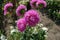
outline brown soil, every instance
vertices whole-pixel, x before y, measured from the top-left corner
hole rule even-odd
[[[45,24],[43,25],[45,26],[49,29],[48,32],[48,36],[47,40],[60,40],[60,26],[57,25],[50,19],[44,14],[44,15],[43,17],[42,13],[40,13],[41,19],[41,23]]]

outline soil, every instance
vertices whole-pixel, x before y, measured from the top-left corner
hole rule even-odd
[[[47,27],[49,30],[48,31],[48,35],[47,40],[60,40],[60,26],[56,25],[55,22],[50,19],[45,15],[47,14],[44,14],[40,13],[41,20],[41,24],[42,22],[46,28]]]

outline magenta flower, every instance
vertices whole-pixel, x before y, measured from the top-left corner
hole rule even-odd
[[[30,26],[35,26],[40,20],[39,13],[35,10],[30,10],[26,12],[24,16],[26,21],[28,22],[26,23]]]
[[[25,31],[26,27],[26,22],[24,18],[22,18],[18,20],[17,23],[18,30],[22,32]]]
[[[36,4],[37,0],[32,0],[30,1],[30,5],[32,8],[36,8]]]
[[[21,5],[18,6],[16,10],[17,17],[18,16],[19,16],[27,10],[26,6],[21,4]]]
[[[6,15],[8,10],[8,8],[13,7],[13,4],[11,3],[7,3],[6,5],[5,3],[4,10],[4,15]]]
[[[41,0],[43,1],[38,0],[38,2],[36,4],[37,7],[46,7],[47,5],[46,1]]]

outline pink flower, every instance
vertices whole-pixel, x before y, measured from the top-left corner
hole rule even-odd
[[[13,4],[11,3],[7,3],[6,5],[5,3],[4,10],[4,15],[6,15],[8,10],[8,8],[13,7]]]
[[[24,16],[26,21],[28,22],[26,23],[30,26],[35,26],[40,20],[39,13],[35,10],[30,10],[26,12]]]
[[[38,0],[38,2],[36,4],[37,7],[42,7],[40,6],[46,7],[47,5],[46,1],[42,1]]]
[[[21,5],[18,6],[16,10],[16,12],[17,16],[23,15],[22,14],[21,12],[23,11],[23,13],[27,10],[26,6],[21,4]]]
[[[36,4],[37,0],[32,0],[30,1],[30,5],[32,8],[36,8]]]
[[[26,22],[24,18],[22,18],[18,20],[17,23],[18,30],[22,32],[25,31],[26,27]]]

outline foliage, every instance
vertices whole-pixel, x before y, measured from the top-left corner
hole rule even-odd
[[[3,0],[0,0],[0,28],[3,24],[3,13],[2,8]]]
[[[44,10],[48,11],[47,12],[47,15],[56,22],[60,22],[60,12],[59,14],[60,8],[60,1],[54,0],[50,1],[52,0],[46,0],[47,4],[47,6]]]
[[[20,32],[14,32],[11,34],[10,35],[8,38],[8,40],[45,40],[46,31],[40,28],[40,26],[36,26],[38,27],[31,27],[33,28],[29,27],[26,29],[27,30],[22,33]]]

